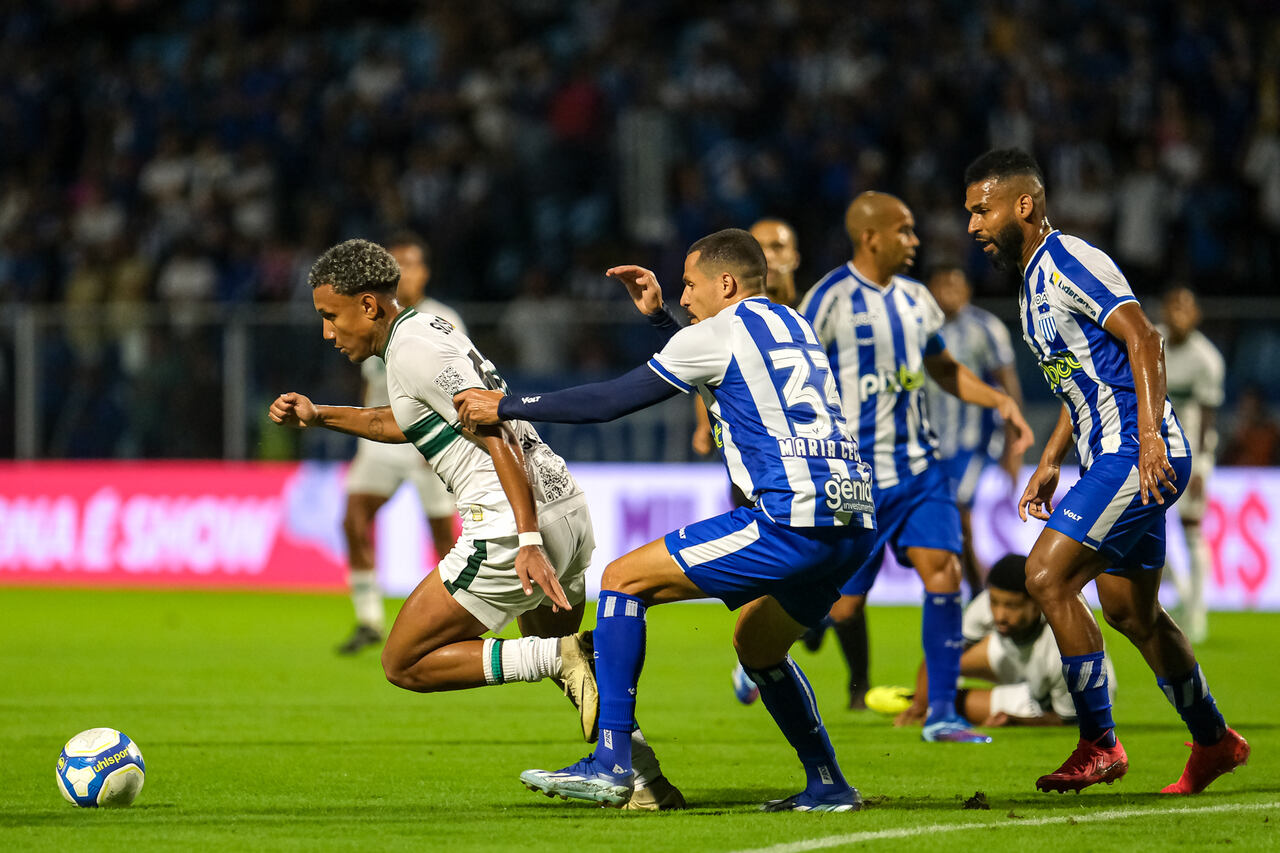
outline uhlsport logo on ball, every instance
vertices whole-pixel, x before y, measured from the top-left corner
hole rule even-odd
[[[142,789],[145,776],[145,764],[137,745],[123,733],[110,728],[95,728],[78,733],[68,741],[57,760],[56,777],[60,792],[69,802],[82,807],[121,807],[130,805]]]

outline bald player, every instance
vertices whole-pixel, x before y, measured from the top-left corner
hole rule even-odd
[[[1017,277],[1024,338],[1053,392],[1063,401],[1060,418],[1019,501],[1019,512],[1047,522],[1029,554],[1026,567],[1027,590],[1043,610],[1056,638],[1081,733],[1076,749],[1058,769],[1037,779],[1038,789],[1061,792],[1120,779],[1128,769],[1127,755],[1115,734],[1099,625],[1078,593],[1093,580],[1106,621],[1135,644],[1193,737],[1192,751],[1181,778],[1161,791],[1172,794],[1195,794],[1249,759],[1249,743],[1225,724],[1185,635],[1159,604],[1158,593],[1165,556],[1165,513],[1184,491],[1192,474],[1191,446],[1167,396],[1163,344],[1115,263],[1103,251],[1050,225],[1043,176],[1033,156],[1019,149],[997,149],[982,155],[965,169],[965,206],[970,214],[968,231],[997,266]],[[1073,442],[1080,460],[1080,480],[1054,505],[1061,464]]]
[[[987,384],[952,356],[939,332],[945,317],[925,285],[902,274],[913,265],[918,242],[913,214],[901,200],[887,193],[865,192],[853,200],[846,213],[846,229],[854,248],[852,260],[826,275],[807,295],[799,310],[812,323],[836,373],[843,408],[871,462],[878,529],[877,547],[868,562],[852,571],[830,616],[836,625],[857,617],[880,569],[884,548],[891,545],[899,562],[918,571],[924,585],[922,632],[929,699],[922,737],[927,742],[990,742],[990,738],[972,730],[955,709],[955,692],[963,647],[961,594],[961,525],[953,491],[937,457],[937,444],[927,419],[924,385],[926,371],[942,389],[968,403],[997,410],[1007,424],[1018,453],[1030,445],[1033,435],[1016,403],[1008,394]]]

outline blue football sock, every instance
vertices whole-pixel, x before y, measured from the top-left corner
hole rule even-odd
[[[961,596],[959,592],[939,593],[925,591],[922,615],[922,638],[928,682],[928,694],[929,698],[927,723],[957,716],[956,701],[957,683],[960,673],[960,659],[963,649]]]
[[[806,772],[807,780],[806,791],[817,796],[847,790],[849,786],[839,770],[832,746],[818,711],[812,688],[800,669],[788,656],[780,665],[762,670],[756,670],[743,666],[746,672],[759,687],[761,700],[800,759]]]
[[[599,739],[595,753],[596,760],[613,773],[623,775],[631,771],[631,733],[635,728],[635,691],[644,659],[646,634],[645,605],[641,599],[613,591],[602,591],[598,603],[596,627],[593,632],[597,681],[600,705],[599,722]]]
[[[1111,702],[1108,686],[1108,677],[1104,652],[1100,650],[1083,655],[1062,656],[1064,677],[1076,709],[1079,729],[1082,738],[1107,748],[1115,746],[1114,724],[1111,712]]]
[[[1218,743],[1226,731],[1226,724],[1207,685],[1198,663],[1191,672],[1183,677],[1169,680],[1157,678],[1158,684],[1186,724],[1196,743],[1207,746]]]

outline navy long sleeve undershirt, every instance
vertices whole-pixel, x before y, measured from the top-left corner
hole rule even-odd
[[[646,364],[612,380],[582,385],[538,395],[506,396],[499,401],[498,414],[504,420],[519,419],[529,421],[574,424],[599,423],[613,420],[672,397],[682,392],[660,377]]]
[[[504,420],[518,419],[527,421],[578,424],[608,422],[682,393],[644,364],[615,379],[537,395],[507,396],[500,400],[497,413]],[[645,316],[667,341],[682,328],[665,305],[659,311]]]

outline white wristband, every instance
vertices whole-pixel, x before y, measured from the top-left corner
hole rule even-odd
[[[537,531],[531,532],[519,532],[518,537],[519,547],[534,546],[540,546],[544,543],[541,533]]]

